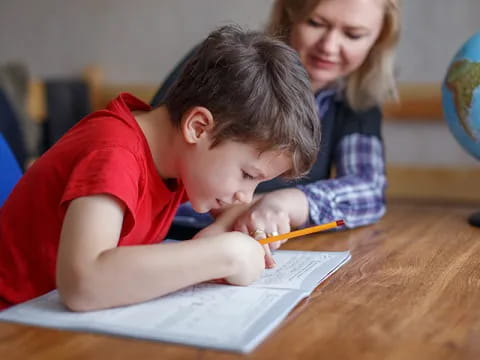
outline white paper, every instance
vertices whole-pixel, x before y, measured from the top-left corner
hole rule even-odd
[[[241,352],[249,352],[259,343],[281,322],[301,299],[309,295],[320,282],[351,258],[349,252],[324,252],[278,251],[273,255],[277,264],[276,268],[266,270],[264,276],[252,286],[247,287],[213,284],[199,284],[151,301],[124,307],[84,313],[70,312],[63,306],[56,290],[50,293],[0,312],[0,320],[10,321],[49,327],[114,334],[118,335]]]

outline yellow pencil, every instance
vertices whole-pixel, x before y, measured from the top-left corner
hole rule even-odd
[[[286,239],[289,239],[322,231],[326,230],[345,225],[344,220],[339,220],[320,225],[310,227],[299,230],[294,231],[287,233],[269,237],[262,239],[258,240],[260,244],[264,245],[269,243]]]

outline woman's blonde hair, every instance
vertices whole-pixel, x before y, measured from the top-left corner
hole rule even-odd
[[[399,39],[400,27],[400,0],[383,0],[385,8],[384,19],[381,32],[362,65],[345,79],[345,95],[350,106],[356,110],[360,110],[382,104],[386,99],[397,99],[397,93],[394,75],[394,52]],[[284,41],[288,42],[292,26],[296,23],[307,19],[315,8],[323,0],[275,0],[266,30],[267,34],[279,37]]]

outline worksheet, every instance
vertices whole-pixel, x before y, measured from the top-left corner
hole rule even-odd
[[[81,313],[71,312],[63,306],[56,290],[37,298],[0,312],[0,321],[8,321],[62,329],[102,333],[167,342],[246,353],[255,348],[284,319],[297,303],[310,294],[316,286],[350,259],[350,252],[324,252],[279,250],[273,254],[277,265],[274,269],[266,269],[264,275],[256,282],[250,286],[244,287],[221,284],[205,283],[189,287],[168,295],[143,303],[111,309]]]

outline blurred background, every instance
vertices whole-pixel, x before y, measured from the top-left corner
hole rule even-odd
[[[94,95],[90,98],[92,108],[102,106],[120,91],[131,91],[148,102],[166,75],[187,52],[217,26],[233,22],[254,29],[263,29],[273,0],[78,0],[1,0],[0,5],[0,65],[15,61],[23,63],[28,70],[32,95],[27,100],[30,114],[38,124],[48,113],[43,84],[52,79],[84,78],[93,87],[88,90]],[[480,29],[480,0],[403,0],[403,32],[396,62],[401,93],[401,104],[386,104],[384,129],[390,186],[388,190],[390,197],[475,202],[480,202],[480,164],[462,150],[450,133],[442,117],[440,86],[449,63],[459,46],[471,35]]]

